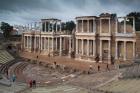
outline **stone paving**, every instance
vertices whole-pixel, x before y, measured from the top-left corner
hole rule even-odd
[[[11,83],[11,86],[8,86],[0,85],[0,93],[15,93],[19,91],[23,90],[27,88],[27,85],[24,83],[20,83],[14,82],[16,83]]]
[[[43,87],[39,87],[28,90],[23,92],[24,93],[89,93],[88,90],[80,87],[69,85],[58,85],[60,86],[55,86]]]

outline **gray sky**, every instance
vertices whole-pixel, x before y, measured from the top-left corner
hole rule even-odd
[[[7,22],[11,24],[24,24],[29,23],[40,20],[42,18],[58,18],[64,20],[62,21],[73,20],[77,16],[84,16],[93,15],[97,16],[102,13],[105,12],[113,13],[117,13],[118,16],[124,16],[130,12],[133,11],[140,11],[140,0],[0,0],[0,21],[3,21]]]

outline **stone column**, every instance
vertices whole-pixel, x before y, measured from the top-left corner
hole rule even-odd
[[[109,17],[109,34],[111,34],[111,21],[110,23],[111,19]]]
[[[26,48],[28,48],[28,36],[25,37],[27,37],[26,40]]]
[[[124,41],[124,62],[126,59],[126,41]]]
[[[124,33],[126,33],[126,18],[124,18]]]
[[[52,37],[52,53],[54,50],[54,37]]]
[[[48,31],[46,29],[46,22],[44,22],[44,29],[45,31],[44,32]]]
[[[60,37],[60,53],[59,51],[60,54],[58,55],[62,56],[62,37]]]
[[[26,37],[27,36],[22,36],[24,37],[23,41],[24,39],[24,48],[26,48],[26,44],[27,46],[26,42],[27,44],[26,40],[27,42]]]
[[[48,36],[48,52],[50,52],[50,38]]]
[[[54,23],[52,23],[52,33],[54,33]]]
[[[78,32],[78,20],[76,20],[76,32]]]
[[[84,39],[80,39],[82,40],[82,55],[84,55]]]
[[[78,39],[76,39],[76,56],[78,53]]]
[[[95,34],[96,30],[96,22],[94,18],[93,20],[93,31]]]
[[[50,32],[50,23],[48,21],[48,31],[46,32]]]
[[[84,26],[83,28],[84,23],[83,25],[84,21],[83,23],[84,20],[82,20],[82,32],[84,32]]]
[[[62,30],[61,21],[60,24],[60,33]]]
[[[57,50],[57,36],[56,39],[56,46],[55,44],[56,48],[56,52]]]
[[[133,57],[135,60],[135,42],[133,40]]]
[[[56,29],[55,27],[57,33],[57,20],[56,22]]]
[[[115,44],[115,59],[118,59],[118,41],[116,41]]]
[[[36,52],[36,36],[34,36],[34,52]]]
[[[87,32],[90,32],[89,25],[89,20],[87,20]]]
[[[116,33],[118,33],[118,19],[116,17]]]
[[[87,56],[89,56],[89,40],[87,38]]]
[[[108,40],[108,62],[110,62],[111,54],[111,42],[112,41]]]
[[[133,33],[135,33],[135,18],[133,16]]]
[[[100,62],[102,62],[102,40],[100,40]]]
[[[100,19],[100,35],[102,32],[102,19]]]
[[[43,42],[43,37],[41,37],[41,51],[43,49],[43,45],[42,40]]]
[[[96,43],[94,39],[93,41],[93,54],[94,58],[96,54]]]
[[[69,39],[69,55],[71,58],[71,36]]]
[[[42,37],[44,38],[44,50],[46,50],[46,37]]]

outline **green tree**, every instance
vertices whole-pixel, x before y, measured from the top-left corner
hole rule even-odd
[[[0,28],[3,32],[3,34],[5,38],[9,38],[11,34],[12,29],[13,31],[13,26],[10,26],[10,24],[3,22],[1,22],[1,27]]]
[[[74,21],[69,21],[67,22],[66,23],[66,30],[70,31],[71,32],[72,32],[76,25],[75,25]]]
[[[135,27],[136,31],[140,31],[140,12],[132,12],[128,14],[127,17],[134,17],[135,19]],[[131,18],[127,18],[129,19],[129,23],[132,24],[133,24],[133,19]]]

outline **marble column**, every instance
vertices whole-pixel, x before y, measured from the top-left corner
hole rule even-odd
[[[76,20],[76,32],[78,32],[78,20]]]
[[[84,55],[84,39],[80,39],[82,40],[82,55]]]
[[[134,41],[133,42],[133,57],[135,60],[135,45],[136,45]]]
[[[126,43],[128,42],[124,41],[124,60],[126,60],[126,54],[127,56],[126,51]]]
[[[27,39],[26,41],[26,36],[22,36],[24,37],[23,41],[24,39],[24,48],[26,48],[26,43]]]
[[[108,40],[108,59],[110,63],[111,53],[111,42],[112,41]]]
[[[69,56],[71,56],[71,36],[69,39]]]
[[[111,19],[109,17],[109,34],[111,34],[111,21],[110,23]]]
[[[82,20],[82,32],[84,32],[84,25],[83,27],[84,23],[84,20]]]
[[[135,33],[135,18],[133,16],[133,33]]]
[[[126,18],[124,18],[124,33],[126,33]]]
[[[55,28],[57,33],[57,21],[56,23],[56,27]]]
[[[93,41],[93,54],[94,58],[96,54],[96,43],[94,39]]]
[[[50,38],[48,36],[48,52],[50,52]]]
[[[100,40],[100,62],[102,62],[102,40]]]
[[[87,56],[89,56],[89,40],[87,38]]]
[[[78,53],[78,49],[79,51],[78,46],[78,39],[76,39],[76,56]]]
[[[87,32],[90,32],[89,24],[89,20],[87,20]]]
[[[48,31],[46,32],[50,32],[50,23],[48,21]]]
[[[115,44],[115,59],[118,59],[118,41],[116,41]]]
[[[36,52],[36,36],[34,36],[34,52]]]
[[[52,37],[52,53],[54,50],[54,37]]]
[[[45,33],[47,31],[46,26],[46,22],[44,22],[44,28],[45,32],[44,30]]]
[[[116,17],[116,33],[118,33],[118,19]]]
[[[60,37],[60,48],[59,52],[60,54],[58,55],[62,56],[62,37]]]
[[[55,39],[55,44],[56,42],[55,47],[56,52],[57,50],[57,36]]]
[[[93,31],[95,34],[96,30],[96,22],[94,18],[93,20]]]
[[[46,50],[46,37],[42,37],[44,38],[44,50]]]
[[[102,33],[102,19],[100,19],[100,33]]]
[[[26,44],[26,48],[28,48],[28,36],[25,37],[27,37],[26,40],[27,40]]]
[[[60,33],[62,30],[61,21],[60,24]]]

